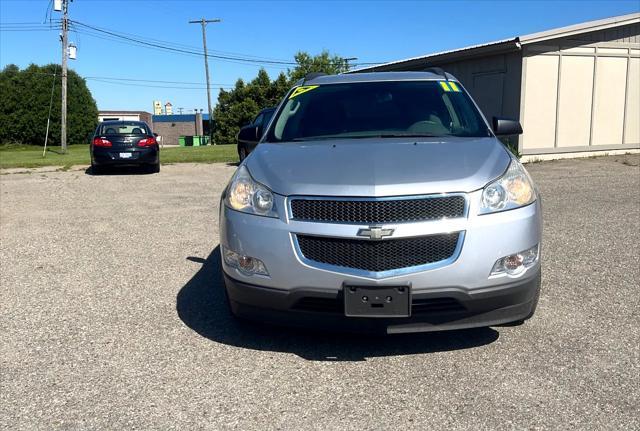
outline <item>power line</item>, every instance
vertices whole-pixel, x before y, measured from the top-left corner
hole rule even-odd
[[[114,77],[106,76],[79,76],[82,78],[88,80],[118,81],[120,81],[135,83],[152,83],[194,85],[200,85],[203,89],[206,84],[202,82],[180,81],[159,80],[155,80],[135,78]],[[37,75],[53,76],[54,73],[38,71],[31,71],[26,69],[21,72]],[[211,85],[218,87],[235,88],[235,84],[223,83],[211,83]]]
[[[167,45],[154,42],[149,42],[137,37],[131,37],[108,30],[101,29],[97,27],[79,22],[74,20],[72,23],[92,30],[135,43],[149,46],[170,51],[179,52],[201,56],[205,56],[203,51],[178,48]],[[217,54],[215,53],[207,52],[208,56],[222,60],[229,60],[236,61],[259,64],[266,64],[289,65],[294,66],[298,64],[295,62],[280,60],[260,60],[252,58]]]
[[[114,31],[93,25],[92,27],[99,31],[104,30],[138,39],[139,40],[150,42],[155,42],[167,46],[181,48],[188,50],[195,51],[200,55],[202,55],[199,47],[194,46],[171,41],[167,41],[134,34],[121,31]],[[231,57],[251,58],[257,61],[274,61],[287,62],[287,60],[277,59],[273,58],[240,53],[228,51],[216,50],[207,50],[209,56],[216,54],[227,55]]]
[[[157,48],[155,47],[137,43],[133,43],[119,38],[95,32],[92,30],[76,27],[72,31],[95,38],[112,42],[122,43],[122,44],[156,50],[162,52],[168,52],[163,48]],[[173,51],[172,53],[180,55],[202,57],[203,53],[199,52],[193,53],[188,53],[177,51]],[[260,66],[268,69],[285,70],[287,69],[287,67],[275,65],[263,64]],[[255,63],[248,63],[240,61],[230,60],[223,60],[228,62],[244,66],[253,66],[258,65]]]
[[[159,83],[178,84],[199,85],[203,86],[207,83],[199,82],[175,81],[157,80],[153,80],[133,78],[107,77],[103,76],[88,76],[83,79],[100,79],[120,81],[144,82]],[[232,87],[232,84],[212,83],[210,85]]]
[[[162,85],[158,85],[139,83],[120,82],[97,78],[92,78],[91,81],[102,83],[118,85],[126,86],[141,87],[154,88],[171,89],[192,90],[196,90],[200,91],[206,89],[206,86],[182,86]],[[235,88],[231,86],[223,86],[213,85],[217,88],[223,89],[227,90]]]
[[[116,41],[163,51],[169,51],[179,54],[202,57],[204,52],[192,46],[134,35],[129,33],[117,32],[69,19],[71,29],[77,34],[83,34],[109,41]],[[222,51],[207,50],[207,55],[213,58],[238,64],[252,64],[270,68],[286,69],[286,66],[297,66],[298,62],[254,56],[247,54],[241,54]],[[52,20],[48,23],[36,22],[0,22],[0,32],[50,31],[60,29],[61,20]],[[350,64],[350,66],[371,66],[386,63],[384,62],[359,62]]]

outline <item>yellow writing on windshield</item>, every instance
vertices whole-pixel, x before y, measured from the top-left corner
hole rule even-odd
[[[299,95],[315,89],[319,87],[318,85],[313,85],[311,86],[301,86],[294,89],[294,90],[289,97],[289,99],[291,99]]]

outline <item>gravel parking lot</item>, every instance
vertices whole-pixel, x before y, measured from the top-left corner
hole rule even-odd
[[[388,337],[363,337],[333,334],[317,334],[234,323],[223,305],[218,268],[217,208],[220,192],[236,167],[225,165],[164,165],[160,174],[146,175],[129,171],[95,178],[82,170],[1,174],[0,179],[1,286],[0,421],[1,429],[405,429],[640,429],[640,180],[639,155],[536,163],[528,166],[543,194],[545,223],[543,292],[536,317],[522,326]]]

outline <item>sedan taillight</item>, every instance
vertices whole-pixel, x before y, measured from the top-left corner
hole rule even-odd
[[[153,137],[147,137],[149,138],[144,138],[139,141],[137,145],[141,147],[152,146],[157,144],[157,142],[155,138]]]
[[[93,139],[93,145],[97,147],[112,147],[112,143],[108,140],[103,138],[97,137]]]

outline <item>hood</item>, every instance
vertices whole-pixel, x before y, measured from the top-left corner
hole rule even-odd
[[[260,143],[245,162],[253,178],[280,195],[302,195],[371,197],[428,194],[451,192],[470,192],[484,187],[487,183],[503,174],[510,163],[510,155],[496,138],[468,138],[449,137],[444,138],[398,139],[362,139],[276,143]]]

